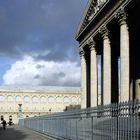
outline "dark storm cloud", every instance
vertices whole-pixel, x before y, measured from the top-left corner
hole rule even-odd
[[[39,53],[35,57],[36,60],[46,60],[61,61],[70,60],[75,61],[77,58],[77,51],[74,51],[78,48],[78,44],[75,41],[74,37],[78,23],[79,23],[81,15],[84,9],[87,0],[11,0],[1,0],[0,3],[0,55],[4,55],[13,58],[19,58],[26,54],[26,55],[34,53]],[[42,52],[46,51],[47,49],[49,53],[45,55],[42,55]]]

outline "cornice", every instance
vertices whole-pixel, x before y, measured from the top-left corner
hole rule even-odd
[[[133,0],[119,0],[115,2],[117,3],[113,4],[116,6],[111,7],[110,12],[104,15],[104,18],[101,18],[101,20],[97,22],[97,19],[96,19],[99,15],[103,8],[104,9],[108,4],[112,5],[109,2],[112,1],[112,2],[115,0],[108,0],[108,2],[109,3],[105,3],[105,4],[101,9],[90,22],[76,38],[77,42],[78,40],[80,45],[79,47],[86,46],[87,42],[87,41],[91,35],[94,38],[96,35],[100,33],[100,30],[103,25],[107,25],[111,22],[110,21],[116,18],[116,14],[118,13],[121,8],[127,9],[126,8],[130,3],[131,5],[131,1]],[[88,27],[91,25],[93,25],[93,27],[91,31],[90,29],[88,33],[85,32],[88,31]],[[95,23],[97,24],[94,24]]]
[[[85,27],[86,23],[87,20],[89,15],[87,15],[91,13],[87,11],[89,11],[90,8],[91,10],[90,6],[91,8],[91,4],[93,0],[88,0],[86,7],[83,13],[83,15],[80,21],[76,34],[77,37],[78,35],[84,27]]]
[[[93,19],[99,12],[103,7],[109,0],[105,0],[104,2],[98,2],[98,0],[89,0],[83,15],[79,25],[78,29],[76,33],[76,38],[78,38],[78,37],[89,24]]]
[[[88,13],[88,10],[90,6],[86,7],[87,11],[85,10],[84,14],[83,15],[82,19],[79,25],[78,29],[76,33],[76,34],[75,38],[78,42],[79,40],[80,46],[86,41],[88,37],[92,35],[93,36],[97,34],[98,34],[100,26],[103,24],[108,24],[114,17],[115,19],[116,12],[122,7],[124,8],[132,2],[132,0],[116,0],[118,1],[110,0],[106,0],[106,1],[100,8],[92,17],[89,22],[86,23],[84,27],[82,27],[82,24],[84,24],[85,20],[84,20],[87,15],[88,18],[90,14],[86,14]],[[110,7],[111,8],[109,13],[105,13],[104,18],[103,17],[103,13],[104,15],[105,10],[109,9],[110,8],[108,7],[112,5],[112,7]],[[91,26],[92,25],[94,26],[93,30],[90,30]],[[90,2],[92,1],[90,0],[89,0]],[[101,18],[101,20],[98,19]],[[94,24],[97,23],[96,25]],[[103,10],[104,12],[102,12]]]

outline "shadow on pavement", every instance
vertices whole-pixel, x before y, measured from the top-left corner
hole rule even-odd
[[[26,139],[27,136],[28,138],[28,134],[27,134],[23,132],[21,131],[23,130],[18,129],[18,126],[9,126],[5,129],[7,130],[2,130],[4,129],[0,128],[0,140],[21,140]]]

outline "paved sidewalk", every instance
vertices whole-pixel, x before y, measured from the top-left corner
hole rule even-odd
[[[16,126],[8,126],[6,130],[4,130],[0,128],[0,140],[55,140],[47,136],[31,130],[30,129],[20,128],[21,127],[14,125]]]

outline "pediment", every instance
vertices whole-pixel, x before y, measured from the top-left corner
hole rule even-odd
[[[79,35],[80,37],[80,35],[83,31],[88,25],[93,18],[95,14],[97,14],[101,7],[105,4],[107,0],[88,0],[85,10],[82,17],[76,33],[76,37],[77,39]]]

